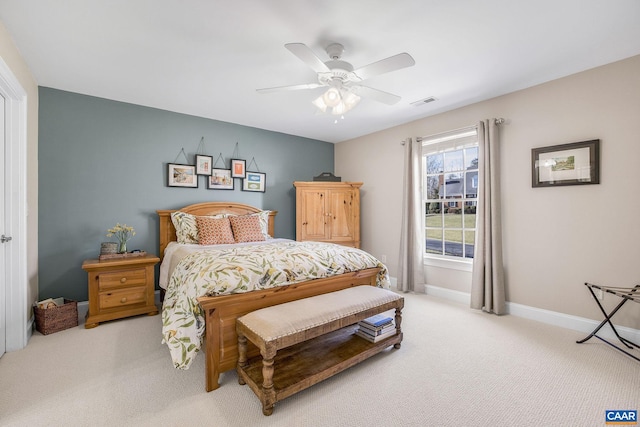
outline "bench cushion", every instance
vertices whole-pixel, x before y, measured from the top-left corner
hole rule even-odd
[[[402,298],[403,297],[389,290],[366,285],[362,285],[269,307],[246,314],[237,320],[267,343],[268,342],[322,325]]]

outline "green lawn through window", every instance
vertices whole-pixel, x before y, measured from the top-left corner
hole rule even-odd
[[[462,243],[461,218],[462,214],[456,214],[450,213],[442,215],[438,214],[427,214],[425,225],[428,227],[438,227],[438,229],[431,229],[427,228],[426,233],[427,239],[431,239],[442,240],[442,231],[440,227],[442,227],[442,217],[444,217],[444,235],[445,241]],[[467,231],[475,229],[476,221],[476,214],[464,214],[464,226]],[[474,237],[471,242],[467,238],[466,244],[473,245],[475,241]],[[475,237],[475,233],[471,232],[467,232],[467,237],[471,236]]]

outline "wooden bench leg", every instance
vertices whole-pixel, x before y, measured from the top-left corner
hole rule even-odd
[[[275,400],[276,399],[273,381],[274,365],[274,359],[277,351],[271,351],[268,349],[262,354],[263,362],[262,375],[263,373],[262,396],[263,414],[267,416],[271,415],[273,412]]]
[[[247,358],[247,338],[243,335],[238,334],[238,350],[239,354],[238,361],[238,381],[240,385],[245,385],[246,383],[243,378],[241,374],[241,370],[248,365]]]
[[[401,333],[402,313],[401,314],[402,309],[401,307],[397,307],[395,311],[395,320],[396,334],[400,334]],[[401,348],[401,343],[397,343],[393,345],[396,350],[397,349]]]

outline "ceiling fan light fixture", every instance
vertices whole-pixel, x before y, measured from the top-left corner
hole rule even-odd
[[[332,108],[331,113],[333,115],[341,115],[345,113],[347,111],[346,108],[345,104],[341,103]]]
[[[321,96],[325,104],[329,107],[335,107],[339,105],[342,101],[342,97],[340,92],[338,88],[331,87]]]
[[[351,91],[330,87],[324,94],[317,98],[312,102],[321,112],[326,113],[329,108],[332,115],[341,115],[347,112],[357,105],[361,98]]]
[[[343,94],[342,99],[343,99],[343,103],[350,109],[359,103],[360,99],[362,99],[358,95],[351,91],[347,91],[347,92]]]
[[[317,107],[320,112],[325,113],[327,109],[327,105],[324,102],[322,96],[321,96],[312,101],[312,104]]]

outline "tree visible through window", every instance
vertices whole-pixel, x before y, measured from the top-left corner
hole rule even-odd
[[[472,258],[475,240],[476,212],[478,189],[478,149],[476,131],[454,134],[442,137],[423,139],[423,164],[425,216],[425,253],[465,258]]]

